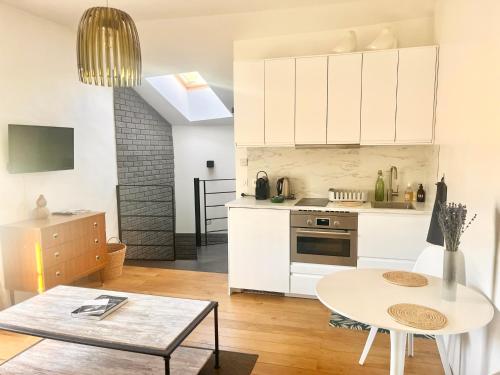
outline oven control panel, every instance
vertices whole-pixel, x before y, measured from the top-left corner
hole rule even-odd
[[[358,219],[357,213],[323,213],[301,212],[292,212],[291,217],[291,227],[327,228],[334,229],[349,229],[353,230],[357,229]]]

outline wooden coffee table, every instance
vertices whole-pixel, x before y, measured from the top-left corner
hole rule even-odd
[[[213,311],[214,315],[214,344],[215,368],[219,367],[218,302],[176,298],[65,286],[58,286],[50,290],[0,312],[0,329],[70,343],[160,357],[164,359],[165,374],[170,374],[170,360],[173,353],[193,330]],[[84,302],[103,294],[129,297],[128,303],[100,321],[73,318],[70,313]],[[47,340],[36,345],[23,354],[27,355],[32,349],[34,355],[47,354],[47,348],[57,345]],[[68,349],[75,350],[75,345],[70,345]],[[181,348],[180,353],[187,353]],[[106,351],[99,351],[103,356]]]

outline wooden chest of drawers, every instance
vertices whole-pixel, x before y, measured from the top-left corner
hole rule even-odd
[[[51,216],[47,219],[41,220],[29,220],[1,227],[2,253],[6,289],[34,292],[42,292],[57,285],[70,283],[80,278],[100,270],[106,265],[106,242],[105,219],[104,213],[94,212],[69,216]]]

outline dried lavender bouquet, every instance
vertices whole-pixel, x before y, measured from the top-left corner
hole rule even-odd
[[[467,210],[466,205],[458,204],[452,202],[448,203],[440,204],[438,215],[438,221],[445,240],[446,249],[449,251],[457,251],[459,247],[461,235],[465,232],[476,218],[476,213],[467,223]]]

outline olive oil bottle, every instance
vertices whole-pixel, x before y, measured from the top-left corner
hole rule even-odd
[[[378,177],[375,186],[375,201],[384,201],[385,189],[384,178],[383,180],[382,170],[378,170]]]

